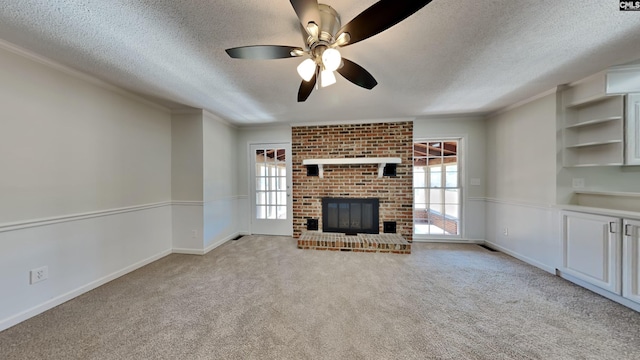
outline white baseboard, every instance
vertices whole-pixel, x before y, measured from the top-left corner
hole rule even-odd
[[[623,297],[600,288],[566,273],[563,273],[560,269],[556,272],[558,276],[577,285],[587,289],[593,292],[611,300],[621,304],[634,310],[640,313],[640,304]]]
[[[94,289],[120,277],[171,254],[171,250],[166,250],[111,274],[91,282],[76,289],[61,295],[6,319],[0,321],[0,332],[19,323],[53,308]]]
[[[552,274],[556,275],[556,270],[555,268],[542,263],[538,261],[525,256],[505,248],[489,241],[483,242],[489,247],[509,255],[531,265],[539,268]]]
[[[198,249],[176,248],[172,248],[172,253],[180,254],[195,255],[204,255],[208,253],[216,248],[233,239],[238,236],[245,236],[251,234],[244,232],[237,232],[215,242],[204,249]]]
[[[465,244],[484,244],[486,240],[478,239],[443,239],[434,239],[436,238],[430,239],[416,239],[414,236],[413,241],[413,243],[442,243]]]

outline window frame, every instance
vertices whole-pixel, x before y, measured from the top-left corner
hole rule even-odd
[[[464,195],[465,191],[464,174],[466,173],[465,164],[466,153],[464,145],[466,136],[445,136],[439,137],[417,138],[413,140],[413,145],[412,149],[415,149],[415,144],[419,143],[438,142],[442,143],[454,141],[457,142],[456,156],[457,172],[457,187],[446,187],[447,164],[443,162],[441,165],[436,165],[442,167],[442,172],[440,176],[440,183],[441,187],[431,187],[431,174],[428,163],[420,168],[425,168],[424,175],[424,186],[416,187],[415,180],[416,169],[415,162],[415,158],[424,158],[428,160],[429,156],[416,156],[414,151],[412,151],[412,189],[414,197],[412,207],[414,217],[416,210],[422,209],[427,210],[430,205],[430,190],[440,189],[443,200],[442,204],[446,204],[444,199],[447,190],[458,190],[458,221],[457,225],[458,229],[457,234],[439,234],[422,234],[416,233],[416,218],[413,219],[413,238],[416,240],[424,240],[443,239],[458,240],[464,238],[464,216],[466,208]],[[425,199],[424,207],[416,207],[416,189],[423,189],[425,192]],[[446,205],[443,209],[444,214],[446,217]]]

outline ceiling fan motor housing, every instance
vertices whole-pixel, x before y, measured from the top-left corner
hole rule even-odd
[[[320,20],[321,24],[317,24],[319,27],[318,39],[314,39],[311,35],[307,37],[307,44],[310,50],[311,49],[320,44],[326,46],[331,44],[335,41],[334,37],[341,27],[341,22],[340,17],[336,10],[331,7],[331,6],[323,4],[319,4]]]

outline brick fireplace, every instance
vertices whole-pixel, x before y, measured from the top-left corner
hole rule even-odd
[[[322,198],[379,198],[379,232],[383,233],[383,222],[396,222],[396,232],[409,241],[412,241],[413,225],[412,205],[413,201],[412,176],[413,122],[395,122],[387,123],[313,126],[297,126],[292,129],[293,197],[293,236],[298,239],[306,231],[307,219],[317,219],[322,230]],[[340,165],[325,166],[323,177],[315,176],[307,176],[307,168],[301,163],[308,159],[347,158],[358,158],[361,157],[396,157],[401,158],[402,163],[397,165],[395,176],[378,177],[378,166],[374,164]]]

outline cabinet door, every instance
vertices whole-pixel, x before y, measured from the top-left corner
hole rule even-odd
[[[640,303],[640,268],[639,264],[640,260],[640,221],[636,220],[625,220],[624,224],[623,275],[623,296],[633,301]]]
[[[625,140],[626,144],[625,155],[625,164],[630,165],[640,165],[640,94],[627,95],[626,128]]]
[[[621,237],[619,231],[621,227],[621,219],[612,217],[566,211],[562,213],[563,235],[563,271],[570,275],[621,296]]]

